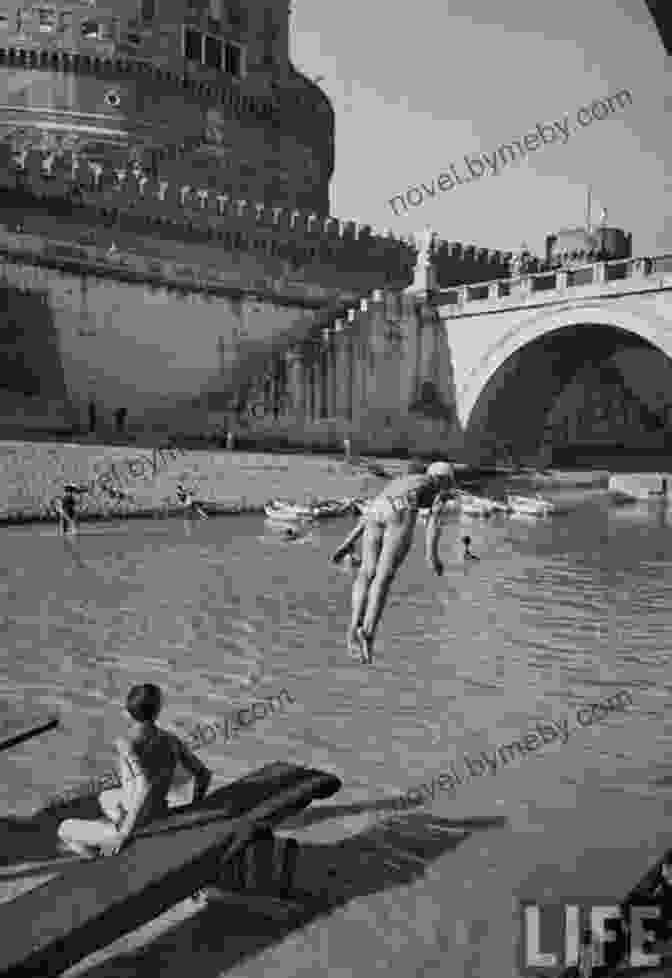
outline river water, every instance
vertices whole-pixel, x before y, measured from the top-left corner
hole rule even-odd
[[[31,713],[42,707],[62,711],[62,728],[2,755],[1,804],[5,813],[28,813],[53,794],[107,770],[114,757],[110,742],[125,729],[120,707],[131,683],[157,681],[167,694],[163,722],[187,733],[197,721],[210,722],[253,699],[287,690],[295,702],[227,743],[216,741],[203,754],[219,779],[231,779],[256,766],[279,759],[333,770],[345,783],[336,801],[353,809],[349,832],[401,793],[474,756],[516,739],[539,721],[573,716],[578,707],[627,689],[633,707],[600,726],[577,732],[566,748],[550,747],[533,786],[503,775],[456,793],[462,812],[490,812],[510,791],[527,791],[530,800],[559,783],[592,783],[600,792],[627,792],[645,800],[669,799],[672,727],[664,714],[671,690],[672,612],[672,516],[656,506],[610,507],[604,493],[567,491],[552,494],[562,511],[548,520],[446,517],[440,548],[447,572],[438,579],[424,566],[421,532],[393,589],[370,669],[349,661],[344,644],[352,576],[329,563],[329,555],[350,527],[350,519],[324,524],[296,543],[285,541],[257,516],[227,517],[187,525],[178,520],[84,526],[76,543],[64,543],[50,526],[3,530],[0,557],[0,699]],[[468,531],[481,561],[464,564],[458,539]]]

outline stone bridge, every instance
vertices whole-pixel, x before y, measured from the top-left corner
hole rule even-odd
[[[290,376],[291,406],[284,422],[272,409],[272,369],[253,392],[254,428],[267,431],[292,428],[292,438],[313,445],[339,445],[347,436],[358,451],[429,454],[476,462],[517,461],[532,464],[587,464],[610,468],[655,466],[672,454],[672,255],[591,263],[446,289],[436,287],[436,271],[429,252],[419,255],[413,283],[406,290],[374,290],[367,300],[317,324],[311,335],[293,349]]]
[[[508,447],[512,455],[525,459],[569,460],[589,454],[595,462],[604,454],[668,454],[672,449],[672,255],[600,263],[429,293],[440,317],[451,360],[456,416],[466,454],[484,456]]]

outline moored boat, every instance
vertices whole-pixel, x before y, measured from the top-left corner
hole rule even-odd
[[[493,501],[485,497],[476,496],[464,493],[459,495],[460,503],[460,509],[463,514],[469,516],[483,518],[487,518],[491,516],[494,511]]]
[[[320,520],[329,518],[342,516],[352,512],[353,506],[353,501],[349,499],[327,499],[319,502],[312,506],[313,514],[313,518]]]
[[[513,495],[506,496],[507,503],[513,513],[523,515],[539,517],[544,517],[549,515],[555,511],[555,505],[550,501],[538,495],[534,497],[529,497]]]
[[[669,474],[661,473],[628,474],[610,476],[608,487],[610,499],[617,503],[646,502],[667,502],[670,497],[670,485],[672,478]]]
[[[264,510],[268,519],[279,520],[285,522],[292,522],[306,520],[310,520],[314,518],[314,507],[307,506],[284,500],[272,499],[264,506]]]
[[[491,500],[493,507],[493,512],[496,513],[510,514],[512,510],[508,502],[504,501],[504,502],[497,500]]]

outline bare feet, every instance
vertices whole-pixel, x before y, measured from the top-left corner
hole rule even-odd
[[[366,633],[362,626],[357,631],[357,636],[361,649],[362,662],[368,664],[372,664],[372,637]]]

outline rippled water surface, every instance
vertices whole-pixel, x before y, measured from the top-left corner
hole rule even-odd
[[[666,511],[647,507],[609,508],[603,495],[557,495],[566,512],[544,521],[499,518],[485,523],[451,516],[445,524],[441,547],[447,573],[439,580],[424,567],[421,533],[396,583],[379,635],[374,666],[368,670],[349,661],[344,646],[352,578],[328,561],[331,551],[349,528],[349,520],[324,525],[300,542],[286,542],[256,517],[220,518],[186,527],[180,520],[83,527],[78,541],[69,544],[44,527],[4,530],[0,566],[0,698],[18,709],[59,708],[63,729],[3,755],[2,804],[5,812],[27,812],[60,789],[107,769],[113,756],[109,743],[124,729],[119,708],[131,683],[157,681],[166,691],[164,722],[186,731],[255,698],[287,690],[296,703],[241,734],[236,742],[211,744],[206,753],[218,776],[232,778],[254,765],[280,758],[325,767],[341,776],[350,800],[382,799],[429,779],[453,760],[507,743],[542,719],[559,719],[618,690],[629,690],[634,704],[629,714],[609,718],[610,736],[579,736],[576,757],[562,766],[562,778],[579,782],[594,771],[605,791],[616,784],[643,796],[665,790],[671,729],[663,711],[669,694],[672,641],[672,532]],[[469,531],[481,562],[464,565],[459,537]]]

